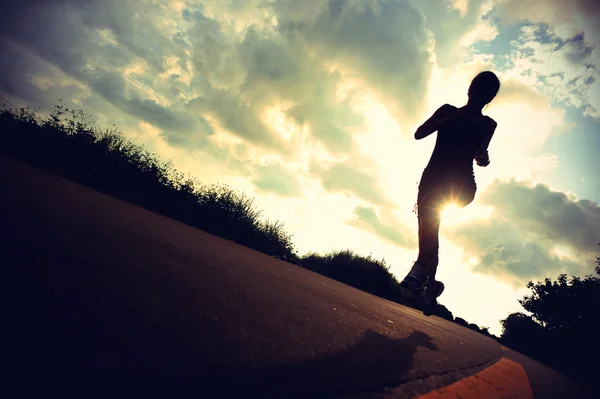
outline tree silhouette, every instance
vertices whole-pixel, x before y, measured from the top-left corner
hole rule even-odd
[[[600,358],[600,348],[597,344],[597,335],[600,330],[600,320],[598,316],[600,307],[600,278],[589,275],[584,278],[576,277],[569,278],[566,274],[560,274],[554,282],[549,277],[537,283],[529,282],[526,287],[531,290],[531,294],[523,297],[519,302],[530,315],[518,312],[511,314],[501,322],[503,329],[501,340],[504,344],[547,363],[575,377],[592,379],[594,367],[589,366]],[[600,275],[600,256],[596,260],[595,272]]]
[[[600,256],[596,258],[596,270],[595,268],[596,273],[600,275]],[[600,244],[600,243],[598,244],[599,246]]]
[[[543,328],[540,324],[534,321],[532,317],[521,312],[517,312],[511,314],[503,320],[501,320],[502,330],[501,340],[504,344],[529,356],[536,357],[540,356],[537,344],[541,336]]]
[[[600,278],[589,276],[583,280],[578,277],[568,278],[566,274],[560,274],[555,282],[547,278],[542,282],[534,283],[530,281],[527,285],[533,293],[518,301],[546,330],[550,331],[567,329],[568,330],[579,330],[583,333],[593,326],[598,324],[597,314],[600,304]]]

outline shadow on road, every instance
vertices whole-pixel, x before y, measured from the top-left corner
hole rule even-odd
[[[161,392],[169,395],[185,393],[209,397],[313,398],[321,397],[329,398],[352,394],[381,391],[385,388],[400,385],[403,377],[412,364],[414,355],[418,347],[423,347],[433,351],[439,350],[426,333],[416,331],[404,338],[393,339],[368,329],[359,341],[344,351],[316,357],[306,361],[287,364],[281,366],[255,370],[229,368],[220,370],[214,369],[204,376],[158,375],[152,372],[122,372],[117,375],[102,373],[86,374],[87,378],[78,374],[73,375],[73,385],[85,386],[86,391],[94,392],[117,389],[121,393],[125,390],[136,394]]]
[[[419,331],[412,332],[407,338],[392,339],[372,330],[366,330],[360,341],[341,352],[314,358],[304,362],[289,364],[278,368],[263,370],[251,376],[252,391],[262,391],[270,396],[287,397],[312,397],[316,395],[327,397],[360,392],[381,390],[386,387],[398,385],[402,377],[412,364],[418,346],[437,351],[438,349],[427,334]]]

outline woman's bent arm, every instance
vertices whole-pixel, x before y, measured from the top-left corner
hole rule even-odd
[[[437,109],[433,115],[417,129],[414,136],[417,141],[426,137],[439,129],[443,126],[448,122],[454,119],[456,112],[452,112],[454,107],[448,104],[444,104],[444,105]]]
[[[490,118],[490,124],[486,133],[486,137],[483,142],[476,154],[475,159],[478,165],[483,167],[488,166],[490,162],[488,152],[488,147],[495,131],[497,124],[494,120]]]

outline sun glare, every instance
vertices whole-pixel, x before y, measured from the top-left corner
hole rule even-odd
[[[464,211],[465,210],[453,204],[451,204],[446,206],[442,209],[441,214],[442,223],[445,224],[453,225],[461,223],[465,218]]]
[[[442,209],[441,216],[442,224],[447,225],[455,225],[468,222],[475,219],[486,219],[490,218],[495,208],[470,204],[466,207],[462,208],[454,204],[449,204]]]

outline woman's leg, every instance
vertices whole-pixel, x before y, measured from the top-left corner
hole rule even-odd
[[[459,179],[448,187],[438,185],[433,187],[428,194],[423,195],[418,206],[419,250],[419,254],[417,262],[425,268],[431,281],[435,281],[435,277],[439,260],[439,234],[441,219],[441,210],[443,205],[449,201],[453,202],[460,207],[463,208],[470,204],[474,199],[476,191],[476,187],[474,176],[469,176]]]
[[[439,260],[438,254],[439,250],[440,211],[438,201],[430,197],[422,200],[418,207],[418,230],[419,254],[416,262],[425,268],[431,281],[435,280],[435,276]]]

